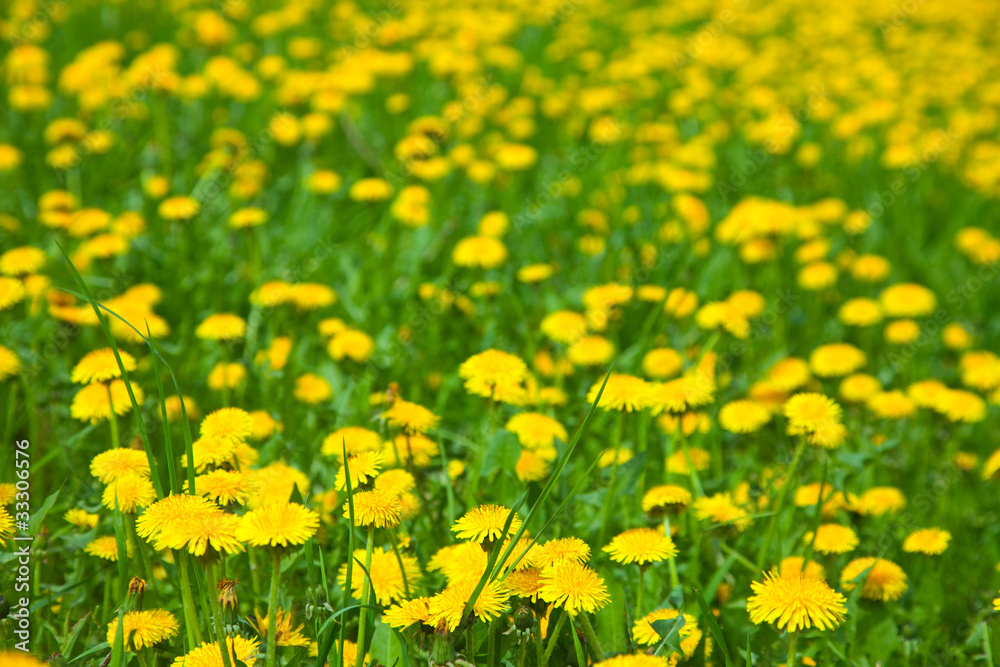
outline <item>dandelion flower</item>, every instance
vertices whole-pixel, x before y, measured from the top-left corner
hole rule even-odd
[[[820,377],[840,377],[856,371],[866,363],[865,353],[854,346],[846,343],[836,343],[816,348],[810,356],[809,365],[813,372]]]
[[[0,382],[4,381],[16,375],[19,371],[20,362],[16,354],[6,347],[0,345]]]
[[[862,514],[876,517],[888,513],[901,511],[906,505],[906,498],[898,488],[887,486],[870,488],[859,496],[855,509]]]
[[[172,663],[172,667],[224,667],[223,657],[219,642],[204,642],[198,647],[191,650],[185,655],[177,657]],[[253,664],[260,649],[260,644],[259,640],[227,636],[225,639],[226,647],[230,657],[230,664],[235,664],[237,659],[247,664]]]
[[[499,505],[482,505],[473,508],[455,522],[451,529],[460,538],[474,541],[480,543],[486,542],[491,543],[500,537],[512,510]],[[508,534],[515,534],[521,525],[521,520],[515,514],[511,520]]]
[[[886,287],[879,296],[879,300],[885,312],[889,317],[900,318],[924,317],[932,314],[937,305],[936,297],[932,291],[925,287],[914,283],[902,283]]]
[[[580,563],[584,563],[589,560],[591,553],[589,545],[581,539],[576,537],[552,539],[532,549],[528,557],[532,565],[540,569],[546,568],[565,561],[572,561]]]
[[[84,551],[88,554],[106,560],[114,562],[118,561],[118,551],[117,542],[115,536],[103,536],[95,539],[90,542],[84,547]],[[131,550],[127,548],[126,551],[127,555],[131,556]]]
[[[538,595],[541,599],[562,608],[574,616],[581,611],[593,613],[603,608],[610,600],[604,581],[593,569],[572,559],[564,559],[542,570],[541,590]]]
[[[121,371],[111,347],[90,352],[81,359],[73,369],[70,381],[81,384],[89,384],[93,382],[105,382],[112,379],[121,377]],[[131,355],[124,351],[119,351],[123,366],[128,373],[136,370],[136,360]]]
[[[380,449],[382,445],[382,438],[378,433],[362,427],[348,426],[335,431],[325,438],[321,447],[322,454],[336,456],[339,460],[343,455],[343,450],[345,446],[349,456],[365,451],[375,451]]]
[[[195,329],[195,334],[199,339],[220,341],[229,340],[240,340],[246,335],[247,323],[243,318],[233,314],[224,313],[210,315]]]
[[[283,646],[304,647],[309,645],[309,640],[301,633],[305,626],[301,624],[293,630],[291,612],[277,608],[275,612],[276,621],[275,626],[276,640],[276,646]],[[259,635],[261,642],[266,643],[268,633],[270,629],[270,614],[262,615],[256,608],[254,616],[251,620],[251,624]]]
[[[671,621],[681,615],[679,611],[668,608],[661,608],[634,622],[632,634],[637,644],[648,646],[658,645],[662,641],[662,637],[652,628],[652,623],[658,620],[666,620]],[[686,657],[691,657],[701,640],[703,633],[698,627],[696,619],[688,614],[683,614],[685,623],[679,631],[680,641],[680,647]]]
[[[428,608],[427,623],[433,627],[445,627],[450,631],[454,631],[463,619],[465,607],[472,596],[478,583],[478,578],[465,578],[451,583],[440,593],[430,598],[427,603]],[[499,581],[493,580],[485,585],[472,607],[472,611],[479,620],[487,623],[508,610],[509,591]]]
[[[691,504],[692,496],[687,489],[674,485],[659,485],[646,492],[642,501],[642,510],[656,519],[666,514],[676,514],[687,508]]]
[[[136,474],[148,478],[150,474],[148,459],[144,451],[125,448],[115,448],[97,455],[91,460],[90,468],[92,475],[105,484],[111,483],[120,476],[128,474]]]
[[[823,630],[833,629],[843,621],[847,613],[844,596],[833,590],[824,580],[800,573],[780,576],[765,572],[763,582],[752,581],[751,586],[754,593],[746,602],[751,621],[757,624],[774,623],[779,630],[786,629],[789,633],[814,627]]]
[[[239,408],[230,407],[213,411],[206,416],[201,423],[199,431],[202,437],[214,440],[219,440],[234,443],[241,442],[247,439],[253,433],[253,421],[249,413]]]
[[[122,415],[132,410],[131,401],[124,381],[120,379],[115,379],[108,385],[97,382],[85,386],[74,396],[71,406],[71,415],[76,419],[93,423],[109,419],[112,413],[112,406],[116,415]],[[141,389],[135,385],[131,385],[137,403],[141,405],[145,397]]]
[[[437,424],[440,419],[425,407],[398,398],[387,411],[382,414],[383,418],[387,420],[390,425],[399,428],[407,433],[425,433]]]
[[[681,475],[689,475],[692,468],[697,471],[702,471],[707,469],[711,460],[711,456],[708,451],[697,447],[689,447],[686,453],[682,450],[676,452],[669,457],[666,462],[668,472]]]
[[[69,523],[79,528],[90,529],[96,527],[99,518],[98,514],[94,514],[80,508],[72,508],[65,513],[63,518]]]
[[[479,235],[462,238],[456,245],[452,254],[452,259],[456,265],[468,268],[491,269],[501,266],[508,259],[508,250],[502,241],[490,236]]]
[[[196,477],[195,481],[197,492],[223,506],[231,504],[238,504],[245,505],[255,488],[252,478],[245,471],[216,470]]]
[[[947,548],[952,536],[950,532],[937,528],[928,528],[914,531],[905,540],[903,546],[903,550],[909,553],[921,553],[927,555],[939,555]]]
[[[731,525],[736,531],[741,532],[751,523],[751,519],[747,518],[747,512],[740,507],[734,502],[731,493],[724,492],[696,499],[693,506],[696,516],[699,520],[707,520],[715,523]]]
[[[363,451],[353,456],[349,456],[347,464],[340,467],[336,476],[334,488],[340,491],[347,490],[347,471],[349,468],[350,474],[351,489],[356,489],[374,479],[381,469],[383,462],[383,457],[380,452],[370,451]]]
[[[24,285],[21,280],[11,277],[0,277],[0,311],[6,310],[24,299],[26,292]]]
[[[560,343],[571,345],[585,336],[587,331],[587,320],[581,313],[564,310],[550,313],[543,318],[539,326],[542,333],[551,340]]]
[[[616,536],[602,550],[608,553],[613,561],[626,564],[635,563],[641,566],[651,563],[673,558],[677,555],[677,550],[671,538],[660,531],[650,528],[635,528],[624,532]]]
[[[474,355],[461,364],[458,375],[465,380],[465,388],[471,394],[496,399],[499,389],[507,389],[523,386],[530,376],[525,361],[516,356],[496,349],[490,349]]]
[[[719,413],[719,422],[723,429],[735,433],[751,433],[755,432],[765,425],[772,417],[771,411],[761,404],[751,400],[738,400],[729,403],[722,407]]]
[[[135,651],[139,651],[146,647],[150,647],[162,641],[172,638],[178,634],[179,625],[174,615],[168,611],[159,609],[140,611],[134,611],[124,614],[122,618],[122,625],[125,638],[125,646]],[[113,646],[117,633],[118,620],[115,619],[108,624],[107,639],[109,645]]]
[[[156,493],[148,477],[135,473],[126,473],[118,476],[106,486],[102,496],[102,502],[105,507],[113,510],[117,504],[119,510],[128,514],[135,514],[140,507],[148,507],[156,498]]]
[[[817,528],[814,539],[812,532],[807,533],[804,539],[806,543],[812,543],[814,549],[818,552],[826,555],[847,553],[855,549],[859,543],[859,539],[853,528],[836,524],[822,524]]]
[[[862,597],[873,600],[887,601],[898,600],[908,588],[907,577],[904,571],[896,564],[888,560],[871,557],[864,557],[852,561],[846,565],[842,571],[840,581],[845,590],[853,590],[857,584],[853,581],[865,571],[871,568],[863,582]]]
[[[13,518],[4,506],[0,506],[0,545],[6,544],[14,534],[15,524]]]
[[[294,395],[297,400],[309,405],[316,405],[329,400],[333,395],[333,389],[326,379],[314,373],[305,373],[295,379]]]
[[[593,404],[596,400],[603,385],[604,390],[597,406],[606,411],[619,411],[630,412],[642,410],[648,405],[650,386],[644,379],[632,375],[612,373],[607,379],[606,384],[603,379],[595,382],[587,393],[587,402]]]
[[[394,552],[378,548],[373,551],[369,571],[371,588],[381,606],[388,606],[394,601],[403,599],[407,588],[412,592],[419,586],[421,574],[417,560],[411,556],[402,553],[398,558]],[[353,597],[360,600],[366,578],[364,572],[356,566],[352,571],[351,583]],[[342,587],[346,585],[348,564],[343,564],[339,570],[338,579]],[[354,552],[354,560],[364,564],[366,560],[366,549],[359,549]]]
[[[567,431],[558,421],[544,414],[533,412],[523,412],[515,415],[506,423],[505,429],[518,436],[518,439],[522,446],[531,449],[543,447],[553,447],[556,440],[567,442],[568,438]]]
[[[621,654],[596,663],[594,663],[594,667],[667,667],[673,664],[668,656],[649,655],[648,653],[638,653],[634,654]]]
[[[9,250],[0,255],[0,274],[17,277],[37,273],[44,265],[46,261],[46,253],[40,249],[30,246],[25,246]]]
[[[423,623],[427,621],[429,614],[428,603],[431,598],[419,597],[396,604],[384,611],[382,615],[382,622],[395,629],[402,630],[416,623]]]
[[[285,502],[264,505],[243,515],[236,532],[237,539],[252,546],[287,547],[302,544],[315,534],[319,525],[319,518],[316,512],[297,503]]]
[[[380,528],[392,528],[399,524],[402,508],[398,497],[391,493],[376,489],[369,491],[362,491],[353,494],[354,514],[354,521],[356,526],[374,526]],[[349,502],[344,502],[343,509],[345,518],[350,518],[350,511]]]

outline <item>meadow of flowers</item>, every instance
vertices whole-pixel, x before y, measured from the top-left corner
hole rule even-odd
[[[995,665],[1000,600],[1000,6],[993,0],[676,0],[665,2],[590,0],[7,0],[0,16],[0,667],[55,665],[174,667],[426,665],[651,667],[761,665]]]

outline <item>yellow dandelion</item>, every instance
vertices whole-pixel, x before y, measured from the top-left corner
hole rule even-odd
[[[398,496],[382,490],[377,489],[353,493],[354,515],[355,526],[372,526],[380,528],[391,528],[397,526],[401,518],[402,507]],[[349,502],[344,502],[343,509],[345,518],[350,518],[350,509]]]
[[[947,548],[952,536],[950,532],[937,528],[928,528],[915,531],[909,534],[903,544],[903,550],[909,553],[919,553],[927,555],[940,555]]]
[[[885,559],[870,557],[864,557],[852,561],[846,565],[842,571],[840,580],[845,591],[853,590],[857,585],[854,580],[871,568],[867,575],[862,582],[862,597],[873,600],[887,601],[898,600],[908,588],[907,577],[904,571],[896,564]]]
[[[508,508],[498,505],[482,505],[473,508],[455,522],[451,529],[460,538],[481,543],[485,542],[490,543],[501,537],[506,523],[513,511]],[[521,527],[521,519],[515,515],[511,519],[508,535],[513,535]]]
[[[252,546],[288,547],[302,544],[315,534],[319,525],[319,518],[316,512],[297,503],[285,502],[264,505],[243,515],[236,532],[237,539]]]
[[[843,621],[847,613],[844,596],[833,590],[824,580],[800,573],[785,575],[765,573],[763,582],[754,581],[750,584],[754,594],[747,599],[747,608],[752,622],[759,624],[766,622],[775,624],[779,630],[787,629],[788,633],[815,627],[821,630],[833,629]]]
[[[648,528],[635,528],[624,532],[616,536],[602,550],[608,553],[613,561],[626,564],[635,563],[641,566],[650,563],[674,558],[677,554],[677,550],[671,538],[659,530]]]
[[[540,598],[565,610],[572,616],[582,611],[593,614],[603,608],[610,600],[604,581],[593,569],[572,559],[564,559],[542,570]]]

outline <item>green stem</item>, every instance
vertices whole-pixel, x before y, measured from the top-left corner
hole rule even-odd
[[[518,667],[524,667],[525,663],[527,647],[527,638],[522,637],[520,641],[520,649]]]
[[[194,598],[192,593],[188,563],[188,556],[186,552],[177,549],[174,553],[176,566],[180,576],[180,584],[183,608],[186,621],[185,624],[191,649],[201,644],[202,640],[196,612]]]
[[[670,576],[671,590],[676,589],[679,585],[679,578],[675,558],[668,558],[668,564]],[[669,514],[664,515],[664,525],[665,535],[671,538],[671,527]]]
[[[208,569],[209,585],[210,589],[208,594],[216,637],[221,651],[224,667],[232,667],[224,629],[222,623],[221,610],[219,605],[218,596],[215,592],[217,590],[218,578],[218,565],[213,563],[208,565]],[[269,626],[269,634],[272,634],[272,630]]]
[[[360,610],[359,629],[355,667],[363,667],[363,661],[365,653],[365,646],[367,631],[367,610],[368,601],[371,591],[371,581],[366,573],[362,588],[362,595],[361,600],[362,606]],[[371,564],[374,545],[374,540],[375,526],[371,524],[368,528],[366,549],[365,566],[366,571],[370,571]],[[353,561],[351,565],[353,568]]]
[[[761,571],[769,554],[778,518],[788,494],[789,489],[793,486],[794,475],[805,449],[806,438],[802,437],[795,451],[792,462],[789,468],[779,493],[762,547],[758,555],[756,566],[757,572]],[[823,488],[819,490],[821,496]]]
[[[547,667],[547,661],[545,653],[542,646],[540,634],[540,623],[538,627],[533,627],[531,631],[535,652],[536,663],[537,667]]]
[[[796,654],[796,648],[798,636],[797,632],[790,633],[788,653],[787,667],[794,667]]]
[[[110,432],[112,447],[116,449],[120,447],[120,440],[117,416],[115,412],[111,394],[110,385],[108,387],[110,415],[109,418]]]
[[[598,661],[603,661],[605,658],[602,648],[591,623],[586,613],[580,613],[580,618],[588,641],[595,656]]]
[[[488,646],[486,667],[494,667],[496,660],[496,618],[489,623],[487,630],[487,642]]]
[[[638,587],[636,601],[636,607],[635,618],[639,619],[644,616],[643,611],[644,583],[644,578],[646,567],[643,565],[639,565]],[[674,559],[667,559],[672,561]]]
[[[568,616],[568,612],[560,609],[554,609],[553,612],[558,611],[560,615],[554,629],[548,636],[546,649],[544,655],[544,663],[547,664],[554,650],[560,632]]]
[[[268,615],[267,644],[267,666],[272,667],[276,666],[277,632],[278,590],[280,575],[281,555],[276,551],[272,553],[272,576],[270,584]]]

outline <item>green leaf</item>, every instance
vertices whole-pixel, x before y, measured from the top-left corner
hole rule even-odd
[[[655,652],[654,655],[660,655],[665,647],[669,647],[674,652],[680,655],[684,655],[680,645],[680,631],[684,626],[686,621],[682,613],[678,613],[676,617],[672,619],[659,619],[649,624],[662,639]]]
[[[33,535],[37,533],[46,516],[58,498],[61,487],[47,497],[40,508],[34,512],[29,521],[29,533]]]
[[[722,652],[727,667],[731,667],[733,664],[729,650],[721,630],[711,610],[698,589],[693,587],[692,588],[697,602],[701,610],[703,620]]]

